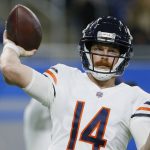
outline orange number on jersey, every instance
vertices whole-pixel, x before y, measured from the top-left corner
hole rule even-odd
[[[105,147],[107,140],[105,139],[104,138],[105,131],[109,116],[110,112],[110,109],[105,107],[102,107],[96,114],[93,118],[84,129],[81,133],[80,137],[80,141],[86,142],[87,143],[92,144],[92,150],[100,150],[100,147]],[[74,117],[73,119],[71,132],[69,142],[67,148],[67,150],[74,150],[78,134],[79,126],[80,126],[80,122],[82,115],[82,114],[84,107],[85,102],[80,102],[78,101],[75,108]],[[94,131],[96,131],[94,136]]]

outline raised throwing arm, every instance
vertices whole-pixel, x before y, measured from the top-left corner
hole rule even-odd
[[[3,51],[1,55],[0,62],[1,60],[1,70],[4,77],[7,83],[10,84],[18,86],[21,88],[23,88],[24,91],[32,97],[39,101],[43,104],[47,106],[49,106],[50,100],[53,100],[54,96],[54,88],[52,82],[46,77],[40,73],[36,71],[30,67],[25,65],[21,63],[20,58],[20,57],[24,56],[25,57],[31,56],[35,54],[36,50],[28,51],[25,50],[21,47],[17,45],[11,41],[7,39],[7,34],[5,30],[4,35],[4,46]]]

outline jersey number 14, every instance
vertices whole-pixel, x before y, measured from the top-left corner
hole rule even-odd
[[[107,140],[105,139],[104,138],[105,131],[109,116],[110,112],[110,109],[105,107],[102,107],[95,115],[83,130],[81,133],[79,140],[87,143],[92,144],[92,150],[100,150],[100,147],[105,147]],[[82,116],[83,111],[85,102],[77,101],[74,113],[74,117],[72,123],[72,127],[69,140],[68,145],[66,150],[74,150],[75,148],[76,141],[78,136],[79,126],[80,128],[80,123]],[[94,135],[91,134],[95,131],[96,131],[96,134]]]

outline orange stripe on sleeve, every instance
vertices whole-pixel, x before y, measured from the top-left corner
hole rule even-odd
[[[55,75],[54,76],[54,72],[53,74],[50,70],[47,70],[46,73],[48,73],[53,79],[56,85],[57,82],[57,79]]]
[[[140,107],[136,110],[141,110],[150,111],[150,108],[146,107]]]

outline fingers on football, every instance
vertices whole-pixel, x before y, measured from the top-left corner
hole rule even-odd
[[[30,51],[26,51],[22,49],[20,55],[20,56],[25,57],[31,56],[35,55],[35,54],[37,50],[35,49]]]

